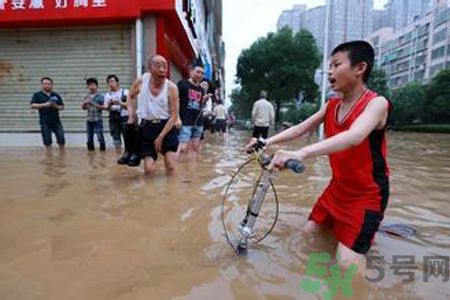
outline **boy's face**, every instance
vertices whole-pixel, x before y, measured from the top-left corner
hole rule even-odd
[[[95,83],[91,83],[88,85],[88,89],[90,93],[93,93],[97,92],[98,87]]]
[[[115,78],[114,79],[113,77],[108,80],[108,85],[111,90],[115,90],[118,89],[118,83]]]
[[[331,58],[329,69],[329,77],[328,77],[331,87],[334,91],[343,93],[351,91],[354,87],[363,77],[365,71],[367,67],[366,63],[359,63],[354,66],[351,65],[351,62],[347,52],[336,52]]]
[[[191,72],[191,77],[194,82],[200,82],[204,77],[204,69],[202,67],[196,66]]]

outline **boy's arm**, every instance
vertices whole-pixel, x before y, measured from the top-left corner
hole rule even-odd
[[[131,87],[129,92],[127,96],[127,108],[129,115],[128,124],[135,124],[137,120],[136,109],[137,111],[137,100],[136,100],[141,88],[142,82],[142,78],[137,78]]]
[[[286,142],[295,139],[316,128],[320,124],[324,121],[326,110],[328,103],[326,103],[320,110],[311,116],[303,122],[292,127],[267,139],[266,140],[266,147],[270,145]],[[249,143],[245,146],[244,150],[248,151],[256,144],[257,140],[256,138],[252,138]]]
[[[305,147],[297,151],[277,151],[269,168],[279,167],[283,167],[285,162],[289,159],[295,159],[301,161],[307,158],[330,154],[344,150],[360,144],[373,130],[385,126],[387,119],[389,103],[384,97],[379,97],[369,103],[361,115],[355,120],[350,129],[325,140],[316,143]]]
[[[324,121],[326,110],[328,103],[326,103],[320,110],[311,116],[303,122],[292,127],[282,132],[271,137],[266,140],[266,146],[286,142],[299,137],[308,132],[316,128],[320,124]]]

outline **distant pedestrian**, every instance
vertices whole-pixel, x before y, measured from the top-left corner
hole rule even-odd
[[[43,142],[47,150],[51,150],[52,140],[51,132],[55,134],[60,150],[64,150],[65,139],[63,126],[59,116],[59,111],[64,109],[64,105],[62,99],[59,94],[53,92],[53,80],[49,77],[43,77],[41,80],[41,84],[42,90],[34,94],[30,103],[30,108],[39,110],[39,117]]]
[[[224,138],[224,134],[226,131],[228,115],[227,110],[221,101],[222,100],[218,100],[216,106],[214,107],[213,114],[216,120],[216,129],[219,135],[219,138]]]
[[[103,131],[103,124],[102,111],[104,108],[104,98],[102,94],[98,92],[98,80],[94,78],[90,78],[86,81],[88,93],[85,97],[81,105],[82,109],[87,111],[87,119],[86,123],[87,131],[87,148],[90,152],[95,150],[94,141],[94,133],[97,135],[98,143],[99,141],[100,151],[105,151],[106,149],[105,141]]]
[[[260,93],[260,99],[255,102],[253,106],[252,113],[252,120],[254,127],[252,136],[257,139],[260,137],[266,139],[268,135],[269,127],[274,124],[275,114],[273,105],[267,100],[267,92],[263,90]]]

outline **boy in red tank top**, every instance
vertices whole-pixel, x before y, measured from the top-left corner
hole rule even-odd
[[[305,233],[311,233],[324,228],[329,229],[338,242],[336,257],[341,267],[346,268],[353,264],[357,264],[362,272],[364,269],[365,255],[370,248],[383,216],[389,195],[389,171],[386,158],[385,130],[391,105],[389,101],[368,89],[366,85],[374,63],[374,50],[366,41],[354,41],[339,45],[333,50],[329,70],[329,81],[333,90],[340,93],[341,97],[332,98],[316,113],[305,121],[266,140],[266,146],[293,140],[317,128],[320,124],[324,123],[326,139],[295,151],[278,150],[275,154],[269,169],[282,169],[288,159],[302,160],[328,154],[332,172],[332,178],[329,184],[314,206],[305,227]],[[256,142],[252,140],[246,148],[250,147]]]

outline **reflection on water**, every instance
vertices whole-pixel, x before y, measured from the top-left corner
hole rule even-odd
[[[84,149],[67,149],[65,156],[56,152],[47,156],[43,150],[28,148],[0,150],[1,199],[0,204],[0,299],[268,299],[321,299],[300,289],[300,283],[304,278],[308,255],[314,251],[332,251],[335,243],[323,237],[305,241],[299,233],[315,200],[329,180],[329,166],[326,158],[307,161],[307,172],[299,176],[288,172],[280,174],[275,182],[280,204],[279,220],[273,232],[263,243],[252,248],[247,256],[236,257],[224,240],[220,216],[223,193],[233,171],[249,157],[240,151],[248,136],[244,133],[235,133],[225,142],[208,142],[203,147],[200,162],[180,164],[176,178],[166,178],[162,169],[152,180],[143,177],[141,168],[133,169],[116,165],[114,152],[88,154]],[[384,280],[377,283],[363,282],[353,284],[353,299],[450,299],[450,287],[439,278],[431,278],[429,283],[424,282],[423,266],[424,256],[450,255],[450,209],[448,205],[450,174],[450,135],[391,133],[389,158],[392,172],[392,195],[385,219],[387,223],[405,223],[417,226],[418,236],[405,240],[379,234],[370,254],[384,257],[379,263],[385,272]],[[401,283],[405,276],[393,276],[393,255],[415,255],[415,280],[409,283]],[[246,192],[244,180],[236,191]]]

